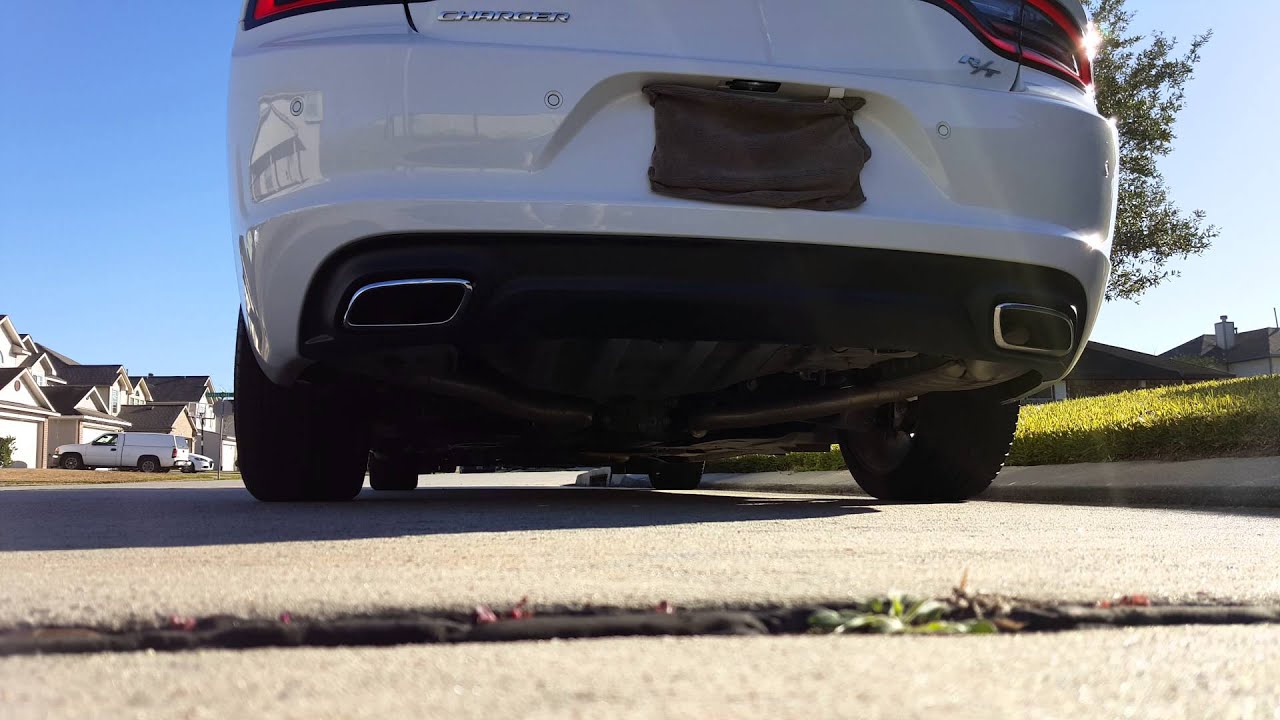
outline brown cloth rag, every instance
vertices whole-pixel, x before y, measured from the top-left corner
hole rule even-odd
[[[872,154],[853,120],[853,113],[866,103],[862,98],[816,101],[757,96],[737,92],[672,85],[651,85],[643,88],[655,110],[656,140],[649,175],[652,191],[663,195],[714,202],[829,211],[854,208],[866,201],[860,182],[860,171]]]

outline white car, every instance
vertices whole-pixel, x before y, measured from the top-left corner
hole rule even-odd
[[[170,434],[135,432],[103,433],[89,443],[60,445],[53,451],[54,466],[74,470],[104,468],[136,469],[143,472],[167,472],[175,468],[183,469],[190,464],[189,442],[186,438]]]
[[[607,3],[561,0],[542,6],[365,0],[250,0],[235,39],[228,116],[231,204],[242,290],[235,407],[241,471],[248,490],[263,501],[344,500],[358,495],[367,466],[374,489],[412,489],[419,473],[450,466],[610,466],[649,474],[657,488],[696,488],[706,459],[841,447],[858,485],[878,498],[949,502],[982,492],[1002,467],[1015,427],[1018,399],[1067,375],[1091,332],[1106,286],[1117,190],[1117,132],[1094,108],[1087,17],[1079,0],[848,0]]]
[[[214,463],[213,458],[193,453],[189,455],[190,464],[184,468],[184,472],[191,473],[211,471],[214,467]]]

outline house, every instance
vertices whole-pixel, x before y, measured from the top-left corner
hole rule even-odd
[[[311,109],[320,107],[312,100],[304,103],[304,112],[301,118],[294,118],[290,107],[296,96],[292,93],[261,100],[259,111],[259,125],[251,151],[249,174],[251,192],[256,202],[279,194],[295,191],[322,179],[319,154],[315,150],[319,145],[319,124]]]
[[[100,434],[125,430],[168,433],[187,438],[194,451],[214,458],[225,469],[234,469],[236,458],[234,426],[230,401],[215,393],[209,376],[130,376],[124,366],[116,364],[84,365],[38,342],[30,334],[19,334],[8,316],[0,315],[0,437],[13,436],[17,442],[14,465],[38,468],[47,467],[50,449],[59,445],[91,441]],[[219,402],[226,416],[218,414]]]
[[[109,414],[118,415],[120,408],[129,403],[134,391],[125,366],[108,364],[100,365],[58,365],[56,374],[69,385],[86,385],[95,387],[107,404]]]
[[[185,405],[194,425],[193,451],[211,458],[224,469],[233,469],[236,453],[233,420],[229,432],[225,425],[230,414],[230,405],[221,406],[228,410],[224,416],[217,412],[220,403],[215,392],[211,376],[162,376],[150,374],[140,379],[145,383],[151,398],[149,405]]]
[[[48,444],[48,420],[58,414],[31,369],[40,363],[28,363],[37,350],[18,333],[7,315],[0,315],[0,437],[13,437],[15,441],[12,464],[18,467],[44,467]],[[39,367],[38,372],[45,373],[48,365]]]
[[[41,350],[30,334],[19,335],[22,346],[30,354],[20,362],[21,366],[30,369],[33,378],[37,384],[43,387],[49,384],[62,384],[66,382],[57,375],[57,367],[54,363],[53,358]]]
[[[1095,342],[1089,342],[1078,363],[1065,381],[1068,397],[1084,397],[1152,387],[1183,384],[1232,378],[1232,374],[1212,368],[1164,358],[1116,346]]]
[[[149,374],[142,379],[146,384],[151,397],[150,404],[161,405],[185,405],[191,415],[197,431],[216,431],[213,407],[214,387],[210,376],[161,376]]]
[[[144,376],[130,376],[129,379],[133,387],[133,392],[129,404],[138,405],[151,403],[154,399],[149,387]]]
[[[1212,368],[1168,359],[1116,346],[1089,341],[1074,369],[1066,378],[1040,393],[1027,398],[1027,402],[1034,403],[1107,394],[1147,388],[1231,378],[1231,374]]]
[[[0,315],[0,367],[21,367],[26,360],[33,352],[23,340],[21,335],[17,332],[10,318],[6,315]]]
[[[1219,369],[1240,377],[1248,377],[1280,373],[1280,328],[1264,328],[1238,333],[1234,324],[1224,314],[1215,325],[1215,332],[1211,335],[1201,335],[1163,353],[1159,357],[1172,359],[1185,358],[1208,362]]]
[[[141,432],[171,434],[186,438],[190,444],[195,436],[194,425],[185,405],[176,404],[174,405],[129,405],[121,408],[119,418],[130,422],[130,431]]]
[[[59,385],[45,388],[44,392],[59,415],[49,419],[48,445],[50,449],[66,444],[90,442],[102,434],[132,429],[130,422],[110,413],[107,402],[103,400],[96,387],[88,385]]]
[[[28,369],[17,367],[0,368],[0,437],[12,437],[16,440],[11,461],[12,466],[33,468],[44,467],[48,440],[48,420],[58,414],[39,386],[35,383]]]
[[[37,350],[22,362],[22,367],[29,369],[36,384],[42,387],[49,385],[61,385],[66,383],[65,379],[58,377],[56,367],[48,355]]]

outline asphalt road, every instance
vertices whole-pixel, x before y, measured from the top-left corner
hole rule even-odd
[[[0,627],[22,623],[120,625],[172,615],[326,615],[404,609],[457,609],[484,603],[504,608],[525,595],[536,604],[649,607],[663,599],[684,607],[839,600],[897,589],[917,594],[946,594],[966,569],[976,588],[1030,599],[1089,602],[1125,592],[1178,602],[1280,603],[1280,458],[1159,465],[1141,464],[1014,469],[982,500],[950,505],[892,505],[858,495],[842,473],[713,478],[708,490],[689,493],[568,487],[574,473],[430,476],[415,493],[366,493],[355,504],[282,506],[255,503],[239,487],[207,483],[0,489]],[[440,708],[471,716],[799,716],[820,708],[836,715],[926,716],[964,702],[977,703],[957,716],[978,716],[983,708],[1037,708],[1044,717],[1080,716],[1079,707],[1148,708],[1143,717],[1276,717],[1280,628],[1158,629],[962,640],[801,638],[585,641],[515,645],[0,659],[0,708],[58,716],[120,716],[187,707],[181,716],[223,716],[283,699],[296,717],[403,711],[437,697]],[[380,673],[404,692],[381,692]]]

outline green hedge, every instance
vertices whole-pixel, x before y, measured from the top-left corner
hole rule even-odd
[[[1280,376],[1267,376],[1143,390],[1023,407],[1009,460],[1009,465],[1033,465],[1134,460],[1184,460],[1231,456],[1280,455]],[[783,456],[750,456],[708,463],[708,472],[817,471],[845,469],[836,449],[826,453],[796,453]]]
[[[1023,407],[1009,464],[1030,465],[1129,460],[1185,460],[1227,456],[1280,454],[1280,376],[1257,377],[1151,389]]]

